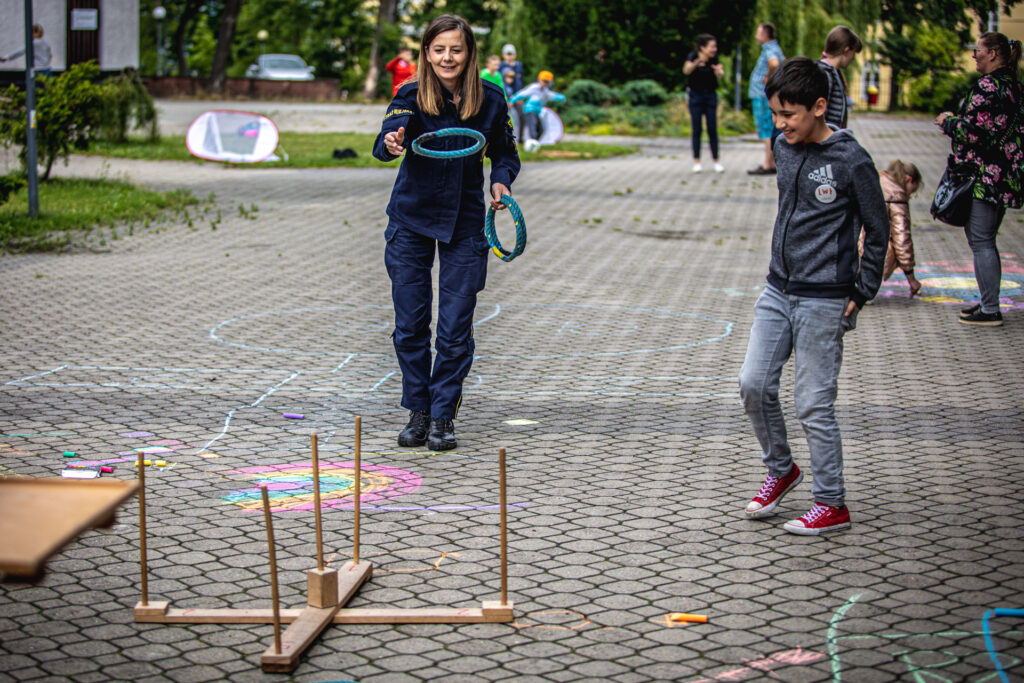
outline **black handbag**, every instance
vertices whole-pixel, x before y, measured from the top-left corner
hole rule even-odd
[[[931,205],[931,214],[935,219],[953,226],[962,227],[966,226],[970,215],[973,198],[973,187],[977,176],[976,167],[972,164],[958,163],[950,156]]]

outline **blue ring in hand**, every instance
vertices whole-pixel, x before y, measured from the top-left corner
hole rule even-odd
[[[515,223],[516,239],[514,249],[510,252],[502,247],[495,230],[495,210],[490,206],[486,215],[484,230],[485,236],[495,255],[507,262],[512,260],[517,256],[523,253],[527,240],[526,226],[524,217],[518,205],[510,195],[502,195],[501,201],[508,209]]]
[[[412,151],[420,155],[433,158],[446,159],[456,158],[471,155],[481,150],[487,142],[484,135],[476,130],[468,128],[448,128],[422,134],[412,141],[411,147]],[[470,147],[459,150],[435,150],[423,147],[422,143],[432,139],[451,136],[463,136],[473,138],[475,143]]]

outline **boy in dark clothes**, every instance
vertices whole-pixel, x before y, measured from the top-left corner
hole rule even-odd
[[[741,397],[763,451],[761,457],[769,472],[762,488],[745,509],[750,518],[771,516],[781,500],[804,476],[792,458],[778,396],[781,371],[791,355],[795,356],[795,406],[809,445],[815,505],[799,519],[784,523],[786,531],[810,536],[850,527],[850,516],[845,504],[841,439],[834,408],[843,349],[843,335],[855,329],[857,312],[879,289],[889,233],[888,213],[873,160],[848,130],[838,130],[825,123],[829,79],[814,61],[798,56],[785,61],[770,77],[765,87],[774,122],[784,138],[775,142],[779,195],[767,285],[757,301],[752,329],[739,379]],[[858,239],[862,224],[866,234],[863,257],[858,261]]]

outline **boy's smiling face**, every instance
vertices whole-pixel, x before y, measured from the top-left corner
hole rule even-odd
[[[792,145],[813,142],[819,142],[827,138],[831,131],[823,119],[827,106],[825,98],[820,98],[809,108],[801,104],[781,101],[776,93],[768,100],[774,124],[781,131],[787,142]]]

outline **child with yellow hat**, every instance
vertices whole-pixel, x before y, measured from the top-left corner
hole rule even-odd
[[[565,102],[565,96],[549,89],[554,79],[553,73],[547,69],[539,72],[537,81],[516,93],[509,100],[510,104],[526,100],[523,109],[525,122],[523,134],[524,140],[524,146],[527,151],[534,151],[540,147],[541,128],[540,119],[542,110],[548,102]]]

